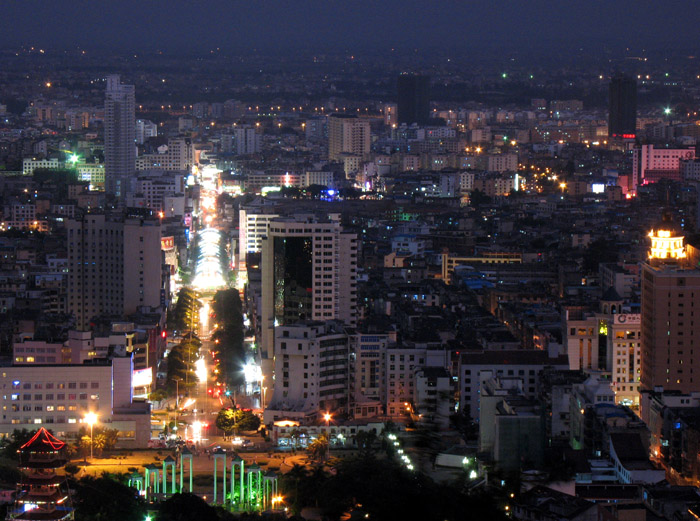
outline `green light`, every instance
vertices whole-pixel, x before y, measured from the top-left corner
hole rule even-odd
[[[148,515],[145,517],[145,521],[152,521],[152,519],[150,515]]]
[[[530,74],[529,77],[531,79],[535,78],[534,77],[534,75]]]
[[[507,78],[507,73],[502,73],[502,77],[503,79]]]
[[[669,75],[669,73],[665,73],[665,77],[668,77]]]
[[[670,107],[666,107],[665,109],[664,107],[664,114],[666,115],[670,115],[672,111]]]
[[[79,155],[75,154],[71,154],[69,157],[68,161],[72,163],[75,163],[79,161]]]

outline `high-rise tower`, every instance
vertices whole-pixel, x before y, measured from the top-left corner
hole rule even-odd
[[[608,131],[609,137],[613,137],[633,139],[636,137],[637,93],[637,88],[636,81],[632,78],[620,75],[612,78],[609,87],[609,120]]]
[[[161,302],[162,274],[161,229],[158,219],[126,218],[122,220],[112,220],[101,214],[87,214],[81,219],[71,219],[66,222],[69,271],[68,276],[68,310],[75,316],[77,329],[86,329],[93,317],[104,314],[125,315],[135,313],[140,306],[158,307]]]
[[[430,76],[411,74],[402,74],[398,76],[397,85],[397,104],[398,120],[399,124],[405,124],[409,125],[416,123],[419,125],[427,125],[430,114],[429,102],[430,90]]]
[[[370,153],[370,124],[368,120],[362,119],[354,115],[340,114],[334,114],[329,117],[328,124],[329,154],[329,160],[336,161],[340,159],[343,154],[350,154],[360,156]]]
[[[694,353],[696,349],[700,351],[700,320],[694,316],[695,304],[700,298],[700,270],[694,267],[698,262],[689,262],[681,231],[666,217],[649,234],[651,245],[647,262],[642,264],[641,355],[641,388],[649,391],[660,385],[666,390],[675,390],[685,393],[700,390],[700,356]]]
[[[357,291],[356,287],[358,244],[357,234],[344,232],[338,219],[322,220],[312,217],[275,218],[269,222],[267,235],[262,242],[262,288],[261,333],[263,361],[263,372],[269,375],[272,371],[271,363],[274,356],[275,328],[304,321],[322,321],[337,320],[349,325],[356,325]]]
[[[105,149],[105,185],[106,193],[113,195],[119,199],[123,199],[127,193],[129,179],[135,170],[136,151],[135,146],[136,133],[135,110],[135,90],[133,85],[120,84],[120,75],[109,75],[107,79],[107,84],[105,101],[104,139]]]

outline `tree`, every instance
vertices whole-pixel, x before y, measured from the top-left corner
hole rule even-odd
[[[156,518],[157,521],[180,521],[203,520],[212,520],[216,519],[216,511],[197,495],[189,493],[177,493],[161,504],[160,510]]]
[[[483,191],[477,189],[471,192],[469,197],[470,201],[470,205],[476,207],[480,206],[483,204],[487,204],[491,202],[491,197],[487,196]]]
[[[250,411],[246,411],[238,410],[236,416],[236,429],[244,431],[255,431],[260,427],[261,421],[259,417]]]
[[[156,389],[156,390],[150,393],[149,396],[149,400],[153,402],[160,402],[167,398],[167,392],[163,389]]]
[[[33,437],[37,431],[35,430],[20,429],[22,430],[15,429],[10,436],[2,440],[2,457],[4,458],[16,460],[18,459],[18,452],[19,448]]]
[[[216,420],[216,427],[224,432],[225,437],[230,436],[234,431],[236,424],[236,419],[235,410],[231,409],[223,409],[219,411]]]
[[[355,443],[360,450],[361,454],[366,457],[374,453],[373,445],[377,440],[377,434],[373,431],[359,431],[354,437]]]
[[[327,434],[323,431],[307,448],[307,452],[312,460],[316,462],[321,463],[325,462],[328,456],[329,446],[329,439]]]
[[[281,487],[287,498],[287,503],[291,508],[293,514],[299,515],[303,506],[300,494],[300,484],[308,477],[307,469],[303,466],[295,463],[294,466],[286,473],[281,476]]]
[[[73,499],[75,508],[75,521],[143,521],[146,514],[146,506],[136,490],[107,477],[94,478],[89,476],[78,481]]]

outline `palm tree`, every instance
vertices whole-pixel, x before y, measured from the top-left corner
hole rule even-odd
[[[329,440],[328,435],[324,432],[319,435],[307,448],[307,451],[311,459],[320,463],[322,463],[327,459],[329,450]]]

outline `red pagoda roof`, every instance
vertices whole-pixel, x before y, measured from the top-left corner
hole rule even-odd
[[[65,445],[65,443],[54,436],[47,430],[42,426],[30,440],[20,447],[20,450],[43,450],[50,451],[52,450],[57,451],[62,449]]]

